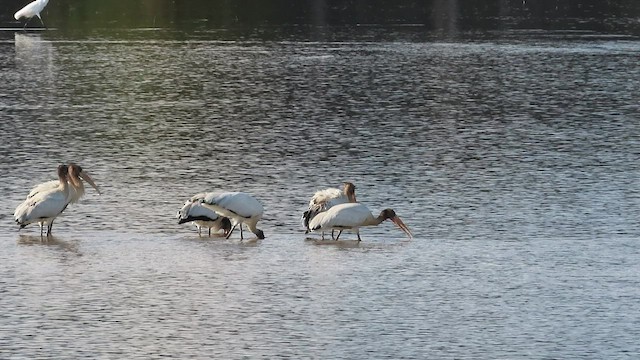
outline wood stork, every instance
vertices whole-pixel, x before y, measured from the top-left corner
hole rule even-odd
[[[35,16],[39,18],[43,26],[46,27],[40,15],[46,6],[49,0],[35,0],[25,6],[14,14],[14,18],[19,21],[23,17],[27,19],[23,28],[24,29],[30,20]]]
[[[309,226],[312,231],[322,231],[330,229],[336,229],[340,231],[336,239],[338,239],[343,230],[348,229],[355,231],[359,241],[361,240],[359,232],[359,228],[365,226],[377,226],[388,218],[412,239],[412,233],[400,218],[396,214],[393,209],[386,209],[381,212],[379,216],[374,217],[370,210],[364,205],[360,203],[345,203],[333,206],[328,210],[317,215],[311,220]]]
[[[69,202],[68,167],[65,165],[58,165],[58,175],[59,179],[58,184],[55,188],[43,191],[26,200],[16,208],[14,215],[14,219],[21,229],[34,222],[40,223],[41,235],[42,237],[44,224],[48,223],[47,236],[51,236],[52,227],[53,223],[57,216],[65,210]]]
[[[216,212],[206,207],[202,206],[202,202],[207,195],[207,193],[199,193],[190,198],[177,213],[178,223],[181,224],[188,222],[192,222],[197,227],[199,236],[201,236],[201,228],[206,226],[209,230],[209,237],[211,237],[211,230],[218,231],[223,229],[225,237],[231,231],[231,223],[229,219],[223,216],[219,216]]]
[[[305,233],[309,233],[311,229],[309,225],[310,220],[320,213],[327,210],[336,205],[346,203],[356,203],[355,186],[352,182],[344,182],[342,190],[335,188],[330,188],[317,191],[310,200],[308,210],[304,212],[302,217],[303,223],[306,229]],[[324,237],[324,230],[321,235]],[[332,232],[332,239],[333,237],[333,230]]]
[[[263,231],[256,228],[258,221],[262,218],[263,212],[263,207],[260,202],[251,195],[243,192],[214,192],[208,194],[201,200],[202,206],[212,210],[221,216],[229,218],[233,226],[226,237],[228,240],[236,226],[240,225],[241,241],[243,238],[242,224],[246,224],[250,231],[254,233],[259,239],[265,239]]]
[[[68,174],[67,181],[69,185],[69,202],[74,203],[78,202],[80,198],[84,195],[85,191],[83,180],[87,182],[100,194],[101,193],[98,187],[89,174],[84,171],[81,166],[71,162],[68,166]],[[41,192],[50,190],[56,188],[60,183],[56,180],[52,180],[38,185],[33,188],[27,197],[27,199],[32,198]]]

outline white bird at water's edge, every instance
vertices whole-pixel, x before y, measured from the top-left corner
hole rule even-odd
[[[27,199],[16,208],[14,214],[14,219],[21,229],[32,223],[37,222],[40,224],[41,236],[43,235],[43,230],[44,224],[48,224],[47,231],[47,236],[51,235],[53,223],[57,216],[61,214],[66,208],[69,202],[68,168],[66,165],[58,165],[58,172],[59,181],[57,186],[52,189],[42,191]]]
[[[223,216],[219,216],[216,212],[203,206],[202,202],[207,195],[207,193],[199,193],[190,198],[177,213],[178,223],[181,224],[188,222],[192,222],[197,227],[199,236],[201,236],[201,231],[202,227],[207,227],[209,230],[208,235],[211,236],[212,229],[216,232],[220,230],[224,230],[224,236],[228,235],[231,229],[231,223],[229,219]]]
[[[348,182],[344,182],[342,190],[335,188],[330,188],[317,191],[310,200],[308,210],[304,212],[302,217],[303,223],[306,229],[305,233],[309,233],[311,230],[309,223],[315,216],[322,212],[327,210],[336,205],[346,203],[356,203],[355,188],[355,184]],[[324,232],[322,232],[322,236],[324,237]],[[332,239],[333,237],[333,230],[332,232]]]
[[[49,0],[35,0],[25,6],[14,14],[14,18],[19,21],[23,17],[27,19],[23,28],[24,29],[30,20],[35,16],[39,18],[43,26],[46,27],[42,19],[40,14],[46,6]]]
[[[21,228],[34,221],[25,222],[24,218],[28,212],[29,208],[35,204],[41,204],[43,198],[50,198],[52,193],[61,189],[62,181],[60,172],[64,171],[65,195],[66,193],[65,204],[60,213],[65,210],[69,203],[75,203],[84,195],[85,191],[83,180],[86,181],[100,194],[100,190],[89,174],[84,171],[81,166],[71,162],[69,165],[59,165],[58,170],[60,179],[45,182],[35,186],[28,195],[24,202],[17,207],[14,213],[14,218],[21,226]],[[50,221],[46,216],[41,220],[36,220],[40,224],[42,236],[43,227],[45,223],[49,224],[47,235],[50,235],[53,221],[59,214],[58,212]],[[42,205],[36,205],[39,206],[37,213],[48,206]]]
[[[254,233],[258,239],[265,239],[263,231],[257,228],[257,223],[261,220],[263,213],[263,207],[260,202],[251,195],[243,192],[213,192],[208,194],[201,201],[202,206],[212,210],[221,216],[229,218],[233,226],[226,237],[228,239],[236,227],[240,224],[241,240],[243,239],[243,234],[242,225],[246,224],[250,231]]]
[[[379,216],[374,217],[370,210],[364,205],[360,203],[346,203],[334,206],[328,210],[317,215],[310,221],[309,226],[312,231],[323,231],[331,229],[340,230],[336,240],[338,240],[343,230],[352,230],[356,232],[359,241],[361,240],[359,230],[360,227],[369,226],[376,226],[388,219],[392,221],[397,226],[412,239],[412,234],[410,230],[392,209],[386,209],[381,212]]]

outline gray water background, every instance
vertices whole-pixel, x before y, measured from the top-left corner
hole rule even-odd
[[[231,39],[207,32],[174,37],[153,29],[74,37],[55,32],[0,32],[0,197],[0,358],[309,358],[592,359],[636,358],[640,352],[640,161],[640,42],[637,38],[580,32],[510,32],[450,39],[378,37],[374,35],[322,39]],[[389,223],[363,230],[361,244],[350,234],[336,244],[303,233],[298,219],[314,190],[341,185],[342,180],[356,183],[358,199],[375,212],[391,206],[416,234],[411,241]],[[247,241],[198,238],[194,227],[175,223],[175,212],[191,194],[220,189],[251,192],[264,204],[264,241]],[[80,163],[102,188],[102,197],[89,189],[80,204],[70,206],[56,222],[52,239],[42,242],[36,225],[18,232],[11,215],[33,185],[54,178],[56,164],[70,161]]]

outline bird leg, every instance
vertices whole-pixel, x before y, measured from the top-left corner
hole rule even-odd
[[[336,238],[335,237],[335,241],[338,241],[340,234],[341,236],[342,230],[340,230]]]
[[[208,236],[211,237],[211,227],[209,227]]]
[[[40,236],[41,234],[41,239],[43,236],[44,223],[43,222],[39,222],[41,232]]]
[[[198,234],[200,238],[201,236],[201,228],[202,227],[198,226]]]
[[[334,233],[334,229],[332,229],[331,236],[333,240],[338,240],[336,239],[335,238]]]
[[[361,241],[360,234],[359,235],[359,230],[356,230],[357,237],[358,241]]]
[[[226,239],[229,239],[232,233],[238,224],[237,222],[231,229],[228,233],[226,237]]]
[[[52,231],[53,221],[52,219],[49,223],[47,233],[47,237],[51,236],[52,234],[51,235]]]
[[[243,240],[243,236],[242,223],[240,223],[241,240],[241,241]]]
[[[47,28],[42,19],[40,15],[38,13],[37,15],[41,22],[43,26],[43,27]]]
[[[24,25],[23,28],[23,30],[25,30],[28,23],[31,19],[32,18],[27,18],[27,20]]]

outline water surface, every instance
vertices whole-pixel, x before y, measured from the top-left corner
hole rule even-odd
[[[367,39],[308,41],[292,38],[274,41],[232,40],[201,34],[175,39],[150,31],[124,36],[69,37],[52,31],[43,33],[1,32],[0,43],[1,182],[0,225],[0,355],[4,358],[256,358],[623,358],[637,355],[640,323],[639,166],[640,43],[635,38],[542,32],[465,39],[418,41],[414,38],[378,41]],[[303,233],[298,218],[315,190],[344,182],[355,182],[358,199],[376,212],[393,207],[417,236],[410,241],[389,223],[362,231],[363,243],[356,243],[350,233],[337,245]],[[266,207],[261,227],[267,239],[246,241],[198,238],[194,227],[176,224],[174,215],[185,199],[194,193],[220,189],[252,192]],[[33,185],[54,178],[57,163],[78,161],[102,187],[102,197],[89,189],[80,204],[70,206],[54,225],[54,238],[42,243],[36,226],[17,232],[11,214]]]

